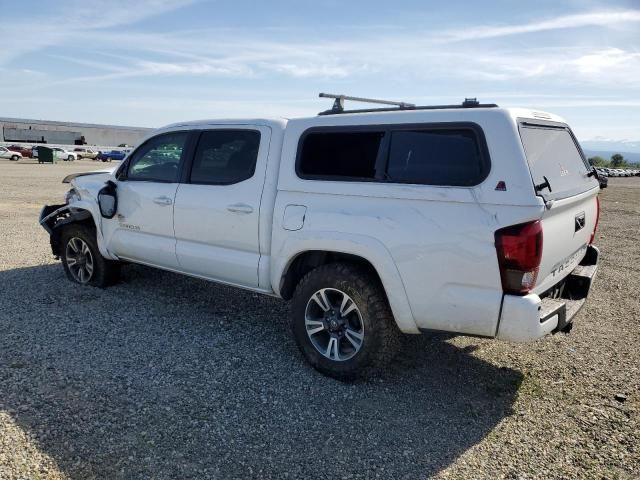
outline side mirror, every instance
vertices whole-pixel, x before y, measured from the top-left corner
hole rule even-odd
[[[113,218],[117,211],[117,192],[116,194],[117,185],[112,181],[108,181],[104,187],[98,192],[98,203],[102,217],[109,219]]]

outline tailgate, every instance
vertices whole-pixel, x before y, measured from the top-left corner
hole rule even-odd
[[[571,198],[555,201],[550,209],[546,209],[542,218],[543,240],[542,256],[534,293],[542,293],[557,283],[571,273],[584,257],[597,221],[598,212],[597,199],[599,188],[596,188]]]
[[[598,214],[597,197],[599,186],[595,176],[588,176],[591,169],[568,125],[556,122],[545,122],[538,120],[524,120],[519,122],[519,130],[532,178],[537,194],[543,198],[547,205],[542,217],[543,243],[541,262],[534,293],[542,293],[567,276],[583,259],[595,228]]]

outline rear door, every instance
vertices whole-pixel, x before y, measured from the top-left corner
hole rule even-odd
[[[198,139],[192,162],[188,167],[185,182],[180,184],[177,190],[175,202],[175,228],[177,257],[182,271],[207,278],[246,287],[258,287],[258,269],[260,256],[259,241],[259,211],[264,182],[271,132],[270,128],[262,126],[225,126],[202,131]]]
[[[595,227],[598,213],[597,198],[599,184],[595,176],[588,176],[591,169],[570,129],[566,125],[553,122],[541,122],[537,121],[521,121],[519,125],[520,134],[534,184],[538,193],[548,203],[542,218],[543,234],[543,252],[535,292],[540,294],[567,276],[580,262],[583,258]]]

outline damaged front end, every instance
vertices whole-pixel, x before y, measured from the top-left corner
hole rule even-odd
[[[106,182],[110,179],[113,169],[99,171],[78,173],[69,175],[64,178],[63,183],[68,183],[72,187],[64,194],[64,203],[55,205],[45,205],[40,212],[39,222],[45,230],[49,233],[52,252],[55,257],[61,257],[61,247],[60,243],[63,227],[71,223],[82,223],[95,230],[96,226],[94,219],[95,213],[98,209],[98,203],[97,199],[99,191],[104,188]]]
[[[60,256],[60,237],[61,227],[67,224],[72,223],[81,222],[91,218],[91,213],[84,209],[74,208],[72,205],[66,204],[60,205],[45,205],[41,211],[39,221],[42,226],[50,235],[50,242],[53,255],[57,258]]]

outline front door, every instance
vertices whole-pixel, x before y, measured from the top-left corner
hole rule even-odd
[[[124,171],[118,173],[117,188],[118,205],[116,217],[109,220],[103,218],[103,231],[108,251],[123,259],[176,270],[178,266],[175,249],[176,242],[173,225],[175,195],[178,186],[179,176],[189,132],[184,131],[159,135],[148,140],[134,152]]]
[[[246,287],[258,287],[258,268],[260,256],[259,241],[259,211],[268,154],[270,131],[268,127],[226,126],[215,129],[202,131],[198,140],[192,164],[185,182],[180,184],[177,190],[174,209],[175,214],[174,221],[177,255],[181,270],[187,273]]]

